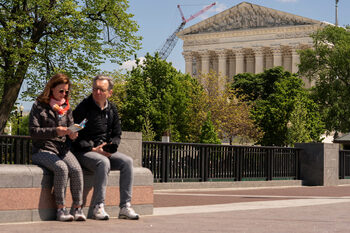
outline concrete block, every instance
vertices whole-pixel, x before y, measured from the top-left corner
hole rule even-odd
[[[0,210],[0,223],[4,223],[21,222],[28,222],[32,221],[32,215],[31,210]]]
[[[54,208],[49,208],[51,209],[33,209],[32,212],[32,221],[43,221],[56,220],[56,211],[58,211]]]
[[[123,131],[122,133],[121,142],[119,146],[118,151],[127,155],[134,159],[133,160],[134,167],[142,167],[142,133],[138,132],[133,132]]]
[[[53,173],[46,169],[42,167],[35,165],[26,165],[27,167],[30,171],[32,175],[32,187],[51,188],[52,188],[53,184]]]
[[[135,167],[134,170],[134,186],[153,186],[153,175],[151,171],[149,169],[140,167]]]
[[[0,178],[1,176],[0,183],[0,187],[6,188],[27,187],[32,187],[32,175],[30,171],[27,167],[28,166],[20,165],[16,165],[0,164]]]
[[[303,150],[300,157],[300,167],[301,177],[304,185],[323,185],[327,186],[336,185],[339,179],[338,175],[339,159],[339,144],[321,143],[299,143],[294,146]]]

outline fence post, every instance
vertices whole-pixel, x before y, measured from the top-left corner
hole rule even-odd
[[[161,157],[162,165],[161,182],[168,182],[168,163],[169,159],[166,157],[168,157],[168,153],[167,153],[169,145],[165,144],[160,144],[161,148]]]
[[[242,148],[235,148],[236,166],[236,177],[237,181],[241,181],[242,179],[242,170],[243,172],[242,165],[242,154],[244,153],[241,153]]]
[[[345,154],[342,150],[340,153],[339,162],[339,173],[340,179],[344,179],[345,177],[345,168],[344,170],[345,164]]]
[[[15,156],[14,161],[15,159],[15,164],[20,164],[21,152],[20,140],[21,141],[18,137],[17,139],[15,139],[16,148],[15,151]]]
[[[301,173],[300,175],[304,185],[318,185],[329,186],[338,185],[339,181],[339,144],[323,143],[296,143],[294,147],[303,149],[300,158],[300,169]]]
[[[294,152],[296,153],[295,156],[295,170],[296,178],[294,179],[300,180],[301,175],[299,174],[301,174],[300,169],[300,154],[301,150],[298,150]]]
[[[274,153],[273,154],[274,150],[273,149],[267,148],[267,174],[266,174],[267,176],[267,180],[272,180],[272,172],[273,170],[272,157]]]
[[[200,162],[201,176],[201,181],[203,182],[208,181],[208,152],[207,147],[203,146],[201,146],[200,152],[201,164]]]

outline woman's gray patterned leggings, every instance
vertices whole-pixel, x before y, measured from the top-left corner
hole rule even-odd
[[[69,151],[62,159],[56,154],[52,152],[46,151],[42,151],[37,153],[33,154],[32,159],[33,164],[39,165],[46,168],[54,173],[54,192],[55,200],[57,205],[65,205],[66,187],[68,182],[68,178],[70,178],[70,188],[72,196],[73,201],[73,205],[77,206],[82,205],[83,187],[83,175],[81,167],[75,156]]]

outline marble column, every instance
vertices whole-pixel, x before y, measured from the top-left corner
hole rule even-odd
[[[219,51],[217,52],[218,58],[218,73],[222,75],[222,76],[226,76],[227,75],[226,72],[226,68],[227,60],[226,62],[227,57],[227,53],[224,51]]]
[[[283,65],[284,69],[290,72],[292,72],[292,55],[290,51],[288,50],[286,51],[285,52],[283,58]]]
[[[248,54],[246,57],[246,68],[247,66],[246,72],[251,73],[255,73],[255,58],[254,54]]]
[[[181,53],[183,54],[185,61],[185,72],[191,75],[192,77],[193,73],[193,67],[192,69],[193,61],[193,56],[191,52],[185,52]]]
[[[235,58],[231,53],[231,56],[230,54],[228,58],[229,64],[229,72],[228,76],[229,75],[228,79],[231,81],[232,80],[234,75],[237,73],[235,73],[236,71],[236,67]]]
[[[298,66],[300,63],[300,59],[299,55],[296,50],[296,48],[293,48],[292,51],[292,73],[297,73],[298,71]]]
[[[235,63],[236,70],[235,74],[244,73],[244,51],[240,50],[236,51],[235,50],[236,60],[236,65]]]
[[[265,57],[266,64],[265,68],[268,69],[274,68],[273,67],[273,57],[272,53],[270,49],[268,49],[264,52],[266,52]]]
[[[281,48],[278,48],[276,47],[272,49],[273,59],[273,65],[274,67],[278,66],[282,66],[282,52]]]
[[[227,52],[225,51],[219,51],[217,52],[218,58],[218,86],[220,91],[223,91],[226,85],[226,81],[227,73],[226,75],[227,56]]]
[[[258,73],[262,73],[263,71],[263,60],[264,50],[260,48],[259,49],[255,49],[254,51],[255,55],[255,71],[256,75]]]
[[[203,74],[207,74],[209,73],[210,63],[210,54],[207,50],[206,52],[201,52],[199,53],[201,58],[201,73]]]

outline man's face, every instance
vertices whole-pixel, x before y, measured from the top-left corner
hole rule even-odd
[[[109,82],[106,80],[98,80],[94,83],[93,88],[92,96],[95,101],[95,102],[100,103],[105,103],[105,102],[112,94],[112,90],[109,90]]]

